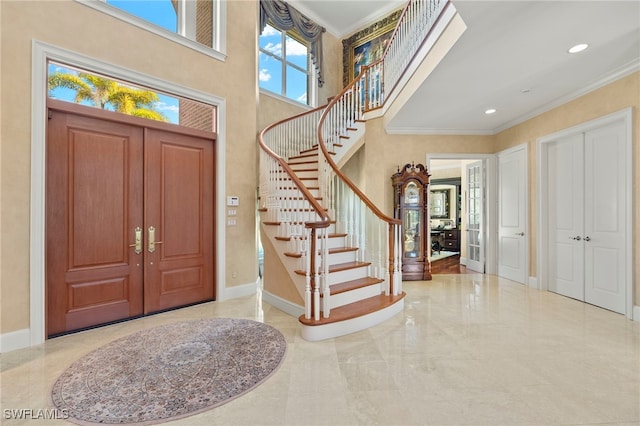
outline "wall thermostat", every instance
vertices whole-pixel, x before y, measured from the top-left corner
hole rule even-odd
[[[228,196],[227,199],[227,205],[230,206],[239,206],[239,197],[237,196]]]

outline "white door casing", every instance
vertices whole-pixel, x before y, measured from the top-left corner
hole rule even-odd
[[[498,154],[498,275],[505,278],[524,284],[527,282],[528,267],[528,209],[527,156],[526,145],[522,145]]]

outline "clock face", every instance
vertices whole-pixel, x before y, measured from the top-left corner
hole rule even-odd
[[[405,204],[411,204],[416,205],[420,202],[420,197],[419,190],[415,183],[411,182],[407,186],[405,190],[405,201],[404,199]]]

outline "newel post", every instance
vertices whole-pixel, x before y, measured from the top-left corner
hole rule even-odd
[[[310,301],[311,310],[311,314],[315,320],[319,320],[320,316],[318,275],[316,264],[317,250],[316,246],[317,238],[316,229],[315,227],[311,227],[309,246],[309,271],[306,273],[310,275],[310,282],[313,293],[313,297]]]

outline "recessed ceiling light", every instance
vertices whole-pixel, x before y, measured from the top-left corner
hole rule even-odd
[[[570,53],[577,53],[583,51],[589,47],[589,45],[587,44],[578,44],[568,49],[569,54]]]
[[[496,109],[492,108],[491,109],[487,109],[485,112],[485,114],[490,115],[488,114],[492,114],[496,112]]]

